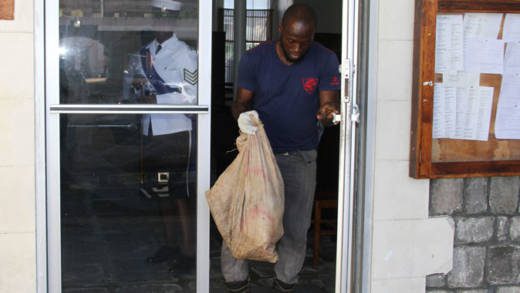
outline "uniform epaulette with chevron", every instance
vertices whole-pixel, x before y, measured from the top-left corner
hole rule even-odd
[[[190,71],[186,69],[184,69],[184,80],[190,84],[193,85],[197,84],[198,80],[198,71],[196,68],[194,71]]]

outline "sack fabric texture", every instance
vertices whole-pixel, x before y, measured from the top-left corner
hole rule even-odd
[[[210,211],[223,240],[235,258],[270,262],[275,263],[279,259],[275,250],[276,244],[283,234],[284,190],[283,180],[274,155],[262,124],[256,117],[251,117],[258,128],[255,134],[249,134],[241,133],[236,142],[239,153],[235,159],[219,177],[213,186],[206,194]]]

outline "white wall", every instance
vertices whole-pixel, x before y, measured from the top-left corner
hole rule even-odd
[[[35,190],[34,175],[35,171],[34,140],[34,109],[33,46],[33,0],[15,0],[15,19],[11,21],[0,20],[0,78],[0,232],[0,292],[36,292],[35,280],[36,261],[35,254]]]
[[[414,0],[380,0],[370,2],[377,7],[375,17],[377,25],[371,30],[376,33],[372,49],[376,50],[371,61],[376,63],[370,79],[374,87],[375,103],[372,117],[375,121],[374,138],[374,173],[372,177],[373,189],[373,219],[372,258],[370,278],[372,293],[414,293],[425,292],[425,276],[437,272],[447,272],[451,269],[453,240],[453,225],[448,218],[428,219],[429,181],[413,179],[408,176],[410,135],[412,68],[414,13]]]

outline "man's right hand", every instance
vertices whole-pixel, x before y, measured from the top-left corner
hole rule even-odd
[[[141,88],[147,83],[147,79],[144,76],[140,75],[138,76],[136,76],[132,79],[131,86],[136,89]]]
[[[132,88],[134,91],[134,93],[137,97],[137,101],[138,103],[147,104],[156,104],[156,99],[155,95],[148,93],[145,89],[146,83],[149,81],[143,76],[135,76],[132,81],[131,84]]]

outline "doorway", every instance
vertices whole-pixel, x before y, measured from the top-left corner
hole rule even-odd
[[[138,1],[128,5],[106,0],[94,3],[65,0],[46,1],[46,34],[47,198],[48,292],[106,291],[139,292],[212,292],[219,287],[219,263],[216,256],[220,239],[211,225],[204,195],[210,184],[233,158],[233,153],[227,152],[237,130],[228,112],[229,100],[216,100],[215,75],[217,33],[211,38],[212,8],[195,0],[167,1]],[[148,75],[154,74],[149,68],[164,49],[151,46],[161,33],[173,32],[176,39],[189,50],[197,51],[195,67],[172,68],[181,84],[157,91]],[[318,266],[313,265],[310,257],[302,274],[308,287],[319,292],[336,292],[338,258],[336,247],[338,236],[323,237]],[[318,183],[321,190],[337,194],[341,165],[339,141],[343,130],[338,126],[326,130],[322,141]],[[166,146],[184,154],[179,165],[160,148],[154,148],[154,134],[168,135],[183,132],[175,138],[182,143]],[[319,33],[317,39],[341,56],[341,33]],[[165,94],[183,96],[163,103],[149,103],[144,98],[154,95],[156,102]],[[176,120],[173,133],[154,126],[154,120],[167,125],[169,120]],[[266,278],[270,267],[259,263],[253,270],[260,278]],[[216,138],[212,129],[228,129],[226,139]],[[342,1],[335,1],[334,11],[342,11]],[[153,161],[166,161],[166,166],[148,168],[158,163]],[[314,246],[309,242],[309,257]],[[164,245],[174,249],[161,250]],[[225,81],[222,92],[226,97]],[[332,210],[328,216],[336,217]]]
[[[212,183],[231,161],[236,153],[232,152],[237,134],[236,121],[231,117],[230,108],[233,98],[232,84],[234,71],[230,57],[233,53],[233,12],[234,1],[220,1],[223,7],[217,7],[214,13],[217,17],[214,34],[214,65],[218,58],[225,60],[226,71],[223,70],[216,75],[225,77],[226,81],[220,81],[221,88],[214,88],[214,98],[213,105],[220,105],[218,110],[214,108],[213,117],[213,129],[217,131],[213,134],[224,140],[217,143],[212,149],[215,162],[219,167],[212,177]],[[335,204],[332,208],[323,210],[323,218],[328,221],[323,229],[336,232],[340,170],[340,162],[344,157],[340,157],[340,134],[349,144],[350,136],[344,134],[347,132],[338,125],[326,129],[321,140],[318,158],[317,199],[326,200]],[[340,239],[336,233],[321,236],[318,240],[320,245],[317,261],[312,261],[315,247],[313,229],[312,227],[308,235],[306,260],[300,276],[300,284],[296,290],[307,290],[302,292],[338,292],[336,284],[338,276],[336,262],[338,255],[336,244]],[[283,11],[277,11],[283,1],[247,1],[245,9],[245,37],[244,42],[247,50],[253,44],[268,40],[275,40],[278,21]],[[322,22],[323,26],[318,28],[315,39],[336,53],[339,61],[342,57],[342,44],[347,45],[343,33],[343,22],[342,15],[346,2],[356,3],[356,1],[303,1],[293,1],[311,5],[318,12],[318,23]],[[211,239],[211,269],[218,274],[212,277],[210,287],[216,290],[223,290],[222,278],[220,274],[220,250],[221,240],[214,226],[212,226]],[[272,276],[272,265],[260,262],[252,262],[250,272],[253,289],[261,290]],[[350,192],[350,182],[344,183],[341,192]],[[222,138],[218,129],[233,129],[232,133],[227,132]],[[343,268],[339,274],[340,278],[347,278],[347,271]],[[346,197],[344,202],[347,212],[352,204]],[[342,232],[351,233],[350,228],[345,228]],[[349,217],[345,222],[349,226],[352,222]],[[340,241],[348,242],[351,235]],[[216,116],[225,116],[216,122]],[[340,254],[345,258],[352,257],[344,254]],[[340,287],[345,289],[348,285],[344,284]],[[346,178],[353,175],[347,172]],[[217,56],[215,52],[223,52]],[[348,248],[340,248],[346,252]],[[351,267],[346,265],[349,272]],[[345,116],[346,121],[351,121]]]

